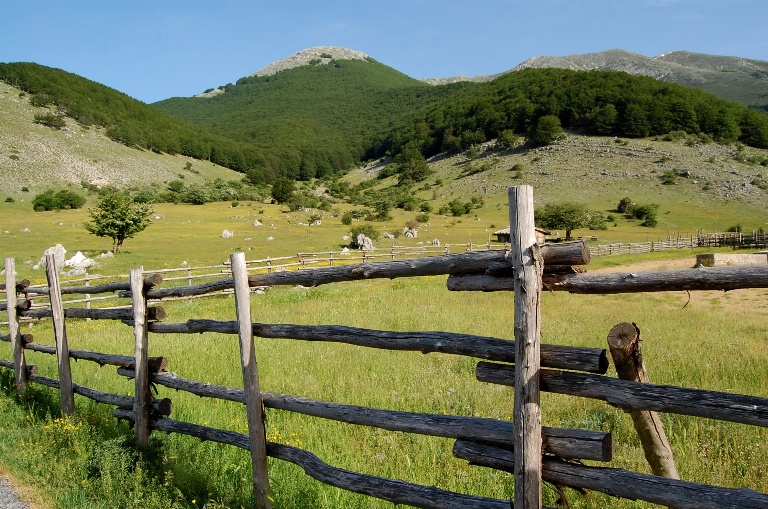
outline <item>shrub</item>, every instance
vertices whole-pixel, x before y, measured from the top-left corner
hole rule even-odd
[[[81,208],[86,202],[85,198],[69,190],[62,190],[55,192],[49,189],[42,193],[35,196],[32,202],[34,211],[46,211],[64,209],[74,209]]]
[[[156,200],[155,196],[153,192],[149,190],[142,190],[135,194],[132,199],[134,203],[152,203]]]
[[[416,215],[415,220],[420,223],[425,223],[429,222],[430,217],[429,214],[423,212],[421,213]]]
[[[662,176],[662,185],[674,185],[677,183],[678,173],[674,170],[670,170],[665,172]]]
[[[36,114],[34,117],[34,122],[42,125],[56,129],[61,129],[66,126],[66,123],[63,115],[59,114],[51,113],[46,113],[42,114]]]
[[[350,229],[350,235],[354,240],[358,235],[363,234],[373,240],[379,239],[379,233],[372,224],[361,224],[355,226]]]
[[[617,212],[624,214],[630,213],[631,208],[635,205],[634,201],[629,197],[625,197],[620,200],[617,206]]]

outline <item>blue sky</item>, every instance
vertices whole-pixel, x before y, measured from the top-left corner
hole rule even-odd
[[[0,0],[0,62],[29,61],[75,73],[149,103],[175,96],[192,96],[208,88],[230,83],[294,52],[314,46],[342,46],[365,52],[381,62],[415,78],[503,73],[530,57],[545,55],[559,56],[621,48],[648,56],[679,50],[768,60],[768,0],[395,0],[206,0]]]

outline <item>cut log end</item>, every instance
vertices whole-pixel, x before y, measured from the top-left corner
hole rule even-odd
[[[639,331],[633,323],[623,322],[614,326],[608,334],[608,342],[611,349],[616,349],[625,351],[629,351],[639,339]]]

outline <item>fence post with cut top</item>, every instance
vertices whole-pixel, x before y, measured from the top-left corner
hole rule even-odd
[[[535,231],[533,189],[530,185],[508,188],[511,250],[510,256],[514,272],[514,318],[515,364],[514,431],[514,457],[515,461],[514,508],[519,509],[542,509],[542,443],[539,374],[540,365],[541,317],[541,292],[543,269],[543,259],[536,238]]]
[[[236,309],[244,388],[249,435],[249,446],[251,454],[255,504],[258,509],[268,509],[272,507],[269,492],[269,481],[267,468],[266,441],[263,406],[259,383],[250,306],[250,291],[244,253],[238,252],[230,255],[231,266],[234,285]]]

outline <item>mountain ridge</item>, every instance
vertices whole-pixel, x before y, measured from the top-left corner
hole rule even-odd
[[[561,68],[575,70],[590,70],[621,71],[636,75],[649,76],[662,81],[700,89],[747,106],[755,106],[768,111],[768,61],[732,56],[713,55],[682,50],[666,52],[653,57],[649,57],[623,49],[611,49],[606,51],[560,56],[541,55],[529,58],[510,69],[497,74],[476,76],[472,77],[464,75],[440,78],[423,78],[419,80],[432,85],[439,85],[464,81],[475,82],[484,82],[492,80],[504,74],[530,68]]]

